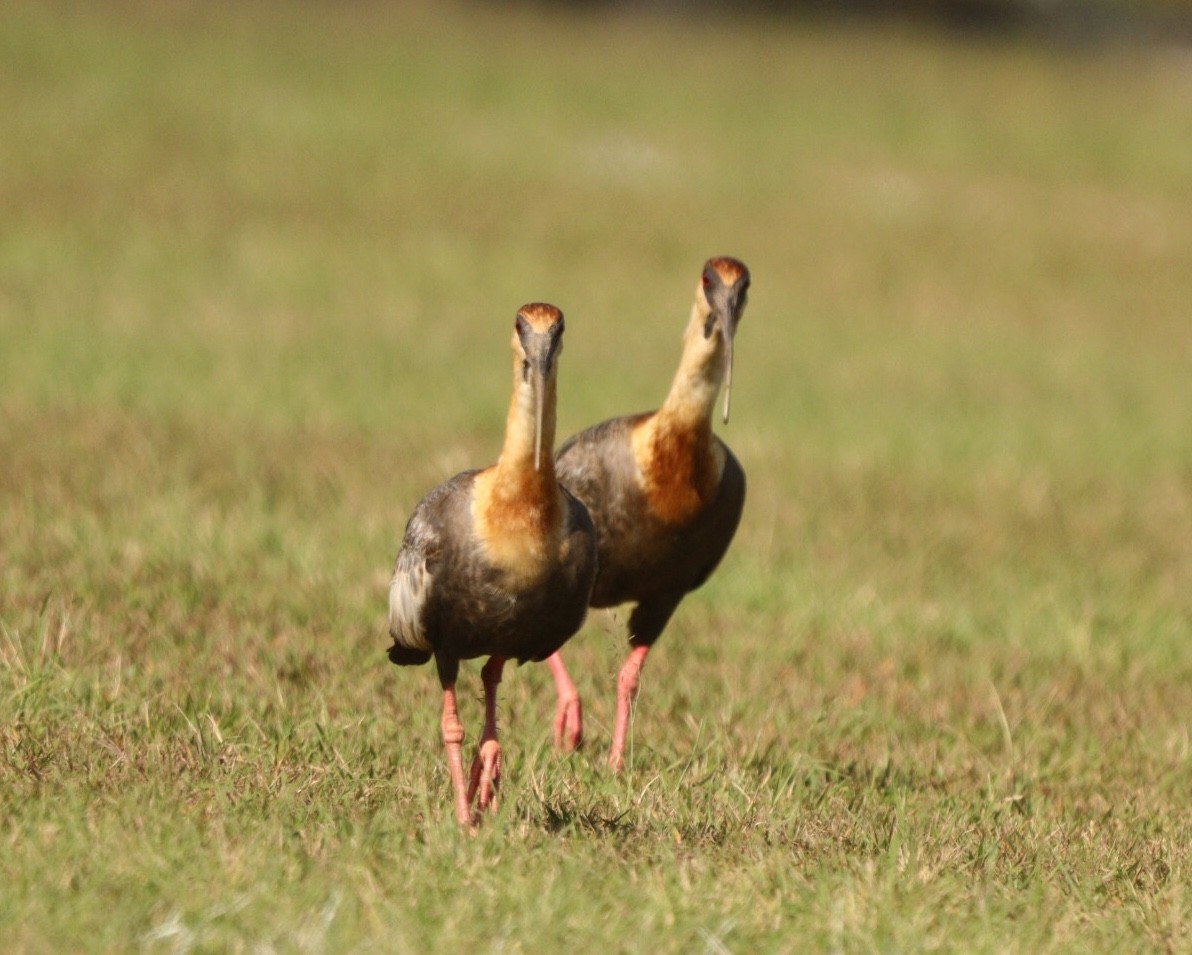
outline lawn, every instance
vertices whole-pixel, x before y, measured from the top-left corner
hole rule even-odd
[[[522,3],[16,2],[0,7],[0,725],[0,933],[5,951],[290,952],[1099,952],[1192,951],[1192,73],[1186,49],[1056,47],[861,24],[581,13]],[[646,667],[625,775],[604,769],[626,612],[594,612],[566,653],[584,699],[589,743],[571,757],[552,752],[553,681],[540,665],[508,670],[502,689],[506,777],[501,814],[471,838],[453,821],[433,668],[397,669],[386,661],[386,583],[405,521],[421,494],[456,471],[495,460],[509,400],[509,328],[521,303],[550,300],[568,314],[560,380],[559,437],[606,417],[655,406],[666,392],[701,263],[716,253],[743,258],[754,284],[737,341],[732,423],[717,428],[746,468],[750,492],[737,540],[716,576],[682,605]],[[478,665],[465,664],[459,687],[470,746],[481,725]]]

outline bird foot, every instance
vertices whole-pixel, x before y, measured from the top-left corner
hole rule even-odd
[[[561,653],[557,651],[548,658],[547,662],[556,683],[557,697],[557,707],[554,731],[554,742],[556,749],[567,752],[577,749],[583,743],[582,706],[580,695],[565,666]]]
[[[577,693],[574,697],[565,699],[561,695],[558,701],[554,732],[554,741],[556,749],[566,752],[570,752],[579,748],[583,741],[582,703]]]
[[[498,796],[501,774],[501,749],[499,744],[494,738],[482,742],[472,764],[467,795],[469,805],[475,800],[474,816],[477,817],[487,810],[498,811]]]

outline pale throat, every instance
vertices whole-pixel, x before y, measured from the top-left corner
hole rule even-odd
[[[681,359],[667,396],[657,416],[675,424],[690,427],[706,426],[710,431],[713,411],[724,378],[724,357],[722,340],[718,333],[707,339],[703,336],[703,328],[706,315],[693,308],[692,318],[684,335],[684,347]]]

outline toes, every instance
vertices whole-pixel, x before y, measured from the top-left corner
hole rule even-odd
[[[479,784],[479,801],[478,806],[481,811],[490,808],[495,812],[497,808],[497,796],[499,788],[501,772],[501,753],[499,745],[496,741],[489,741],[482,745],[480,755],[482,766]]]
[[[471,769],[467,795],[469,805],[475,801],[477,814],[490,809],[495,812],[498,807],[498,794],[501,775],[501,752],[499,744],[494,740],[488,740],[482,744],[473,761]]]
[[[582,708],[580,703],[578,699],[565,703],[561,702],[558,707],[555,724],[555,745],[557,749],[568,752],[579,748],[583,740],[582,715]]]

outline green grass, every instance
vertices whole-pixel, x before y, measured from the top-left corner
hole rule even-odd
[[[218,951],[1099,952],[1192,950],[1192,322],[1192,72],[1178,50],[1079,51],[766,21],[570,18],[524,5],[15,3],[0,10],[0,787],[0,933],[6,951]],[[386,579],[407,514],[432,484],[496,456],[508,397],[508,327],[519,304],[545,298],[568,312],[559,431],[657,403],[666,389],[701,261],[726,252],[750,264],[755,286],[738,342],[732,423],[722,430],[750,475],[748,508],[733,550],[709,585],[686,601],[649,661],[625,776],[603,771],[624,614],[594,614],[567,653],[587,706],[589,747],[561,760],[549,748],[554,688],[541,666],[510,671],[502,689],[507,775],[502,812],[473,839],[456,830],[438,729],[439,689],[432,670],[397,670],[384,660]],[[478,668],[466,665],[461,682],[468,732],[480,729]]]

